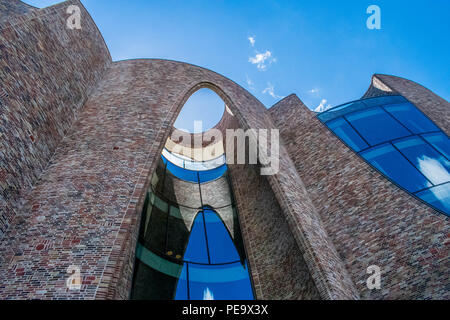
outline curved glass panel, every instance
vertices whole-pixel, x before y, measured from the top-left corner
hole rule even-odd
[[[408,103],[408,100],[401,96],[383,96],[381,97],[377,97],[360,100],[349,103],[335,107],[319,114],[318,113],[318,118],[323,122],[327,122],[347,114],[361,110],[366,109],[370,107],[387,105],[394,104]]]
[[[254,298],[247,264],[241,262],[238,252],[228,231],[224,224],[217,214],[209,208],[206,208],[196,216],[184,257],[185,261],[177,287],[175,298],[177,300],[251,300]]]
[[[164,156],[161,156],[164,163],[167,167],[167,170],[179,179],[195,183],[203,183],[215,180],[221,177],[227,170],[227,165],[223,165],[219,167],[215,168],[211,170],[201,171],[195,171],[186,169],[174,164],[166,159]]]
[[[448,159],[446,160],[450,160],[450,141],[448,137],[445,134],[441,133],[433,133],[435,134],[430,134],[422,135],[423,138],[441,153]]]
[[[239,223],[238,214],[232,200],[232,191],[230,187],[226,165],[207,171],[191,171],[179,167],[162,157],[154,173],[151,186],[144,204],[138,241],[131,299],[140,300],[167,300],[171,299],[186,300],[254,300],[253,290]],[[198,185],[179,181],[171,171],[185,180],[189,179]],[[178,200],[184,203],[179,205]]]
[[[236,263],[227,265],[209,266],[193,264],[189,263],[184,266],[182,274],[178,284],[175,300],[253,300],[254,298],[252,291],[251,284],[248,274],[247,264],[242,265],[239,261]]]
[[[423,189],[429,187],[428,180],[419,172],[391,145],[387,144],[372,149],[361,154],[364,158],[379,170],[395,182],[411,192],[415,192]]]
[[[212,170],[207,171],[203,171],[199,172],[199,181],[200,183],[204,183],[212,181],[217,179],[223,176],[223,175],[227,170],[227,166],[225,165],[222,166]]]
[[[170,152],[165,148],[162,153],[163,157],[170,162],[175,165],[181,168],[186,169],[193,171],[206,171],[211,170],[226,164],[226,159],[224,154],[220,156],[215,159],[203,162],[193,161],[183,156],[174,154]]]
[[[439,131],[438,127],[422,113],[412,105],[409,103],[402,103],[404,104],[391,105],[384,108],[397,119],[412,132],[416,134],[435,131]]]
[[[434,187],[419,193],[416,195],[424,201],[445,212],[448,212],[448,208],[450,207],[450,184],[449,183]]]
[[[202,213],[197,216],[194,222],[187,247],[183,258],[185,261],[189,261],[197,263],[209,264],[210,262],[209,252],[207,242],[206,227],[204,218]]]
[[[383,110],[380,108],[372,108],[372,109],[361,111],[345,116],[352,125],[369,144],[373,146],[382,143],[401,137],[405,137],[410,135],[410,132]]]
[[[222,264],[240,260],[240,257],[234,245],[231,237],[228,231],[223,222],[217,214],[213,211],[209,209],[205,209],[203,212],[205,220],[205,223],[208,241],[208,245],[210,249],[210,258],[212,264]]]
[[[393,143],[411,163],[415,165],[426,178],[434,185],[445,183],[450,181],[450,162],[445,159],[443,155],[438,152],[425,141],[417,137],[413,137]]]
[[[340,139],[393,182],[445,214],[450,215],[450,203],[449,199],[450,189],[450,141],[447,135],[417,108],[401,96],[386,96],[357,101],[330,110],[318,115],[319,119],[325,123]]]
[[[330,128],[332,130],[345,142],[353,149],[356,151],[360,151],[369,147],[368,145],[358,134],[345,119],[341,118],[329,122],[328,125]]]

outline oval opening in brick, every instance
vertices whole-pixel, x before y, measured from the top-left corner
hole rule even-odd
[[[213,90],[206,88],[202,88],[191,95],[183,107],[174,125],[176,129],[189,132],[190,133],[198,133],[205,132],[215,127],[220,122],[224,115],[225,111],[225,103]],[[195,122],[202,122],[197,124],[196,128]]]

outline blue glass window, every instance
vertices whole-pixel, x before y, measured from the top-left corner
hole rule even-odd
[[[203,263],[207,264],[210,263],[208,248],[207,243],[207,238],[205,232],[206,228],[205,227],[203,213],[200,213],[194,221],[189,240],[184,256],[184,260],[190,262]]]
[[[189,266],[186,262],[182,269],[182,271],[178,280],[174,299],[177,300],[189,300],[189,294],[188,289],[189,291],[188,280],[188,275],[189,269],[188,271]]]
[[[365,141],[361,138],[349,124],[349,123],[342,118],[341,118],[328,122],[329,128],[335,132],[338,136],[354,150],[358,152],[369,147]]]
[[[210,256],[212,264],[218,264],[227,263],[240,260],[239,254],[235,248],[231,237],[228,231],[223,222],[215,212],[209,209],[205,209],[204,212],[205,220],[207,228],[207,232],[208,244],[210,248]]]
[[[191,182],[198,183],[198,176],[197,171],[195,171],[187,170],[176,165],[172,163],[162,156],[163,161],[167,166],[167,170],[171,173],[178,178],[182,180]]]
[[[415,107],[409,103],[401,104],[387,106],[385,109],[390,113],[411,131],[416,134],[435,131],[439,130],[437,126],[432,122],[420,111]]]
[[[241,260],[237,250],[227,229],[220,217],[211,209],[207,208],[198,214],[195,220],[187,246],[184,258],[183,270],[176,289],[175,300],[254,300],[247,264]]]
[[[200,183],[203,183],[215,180],[223,176],[227,170],[227,165],[223,165],[223,166],[211,170],[205,171],[199,171],[199,175]]]
[[[448,197],[450,192],[450,141],[447,135],[417,108],[402,96],[385,96],[362,100],[341,106],[323,113],[318,116],[327,126],[351,148],[391,180],[403,188],[419,197],[431,205],[449,215],[450,209]]]
[[[432,184],[437,185],[450,181],[450,162],[448,161],[440,154],[422,139],[418,137],[414,137],[412,138],[408,138],[394,143],[397,148],[413,163]]]
[[[371,109],[351,114],[347,116],[347,118],[353,126],[372,146],[395,139],[411,135],[411,133],[407,130],[387,113],[380,108],[371,108]]]
[[[392,104],[406,103],[408,100],[401,96],[383,96],[381,97],[372,98],[361,100],[361,102],[362,102],[368,107],[380,106]]]
[[[160,164],[157,179],[152,180],[152,191],[148,196],[143,211],[142,224],[136,254],[136,262],[133,282],[132,299],[142,299],[211,300],[254,300],[250,275],[240,233],[239,223],[236,222],[237,214],[231,203],[231,194],[222,195],[221,198],[229,198],[228,207],[221,207],[221,212],[233,212],[233,238],[222,220],[212,207],[202,205],[205,198],[212,205],[214,195],[207,193],[202,197],[201,184],[222,177],[227,171],[225,155],[220,158],[222,165],[208,167],[199,162],[198,168],[210,170],[189,170],[185,168],[186,162],[173,163],[162,155],[161,161],[165,164],[164,177],[160,171],[164,166]],[[171,192],[169,187],[169,198],[164,195],[166,178],[170,173],[180,179],[198,184],[200,196],[198,202],[201,209],[193,222],[191,214],[196,207],[195,200],[189,207],[176,203],[177,199],[170,199]],[[228,183],[226,178],[222,182]],[[162,193],[161,198],[156,195]]]
[[[430,186],[429,183],[421,173],[415,168],[390,144],[386,144],[372,149],[361,154],[365,159],[391,179],[411,192],[415,192],[426,188]]]
[[[169,161],[162,155],[162,159],[165,164],[167,164],[167,170],[179,179],[195,183],[203,183],[215,180],[223,176],[223,174],[228,170],[227,165],[223,165],[219,167],[210,170],[204,171],[194,171],[182,168],[174,164]]]
[[[450,140],[445,134],[441,133],[435,133],[431,134],[428,134],[421,136],[447,158],[447,160],[450,160]]]
[[[450,183],[434,187],[419,193],[416,195],[424,201],[428,203],[442,211],[450,214]]]
[[[209,266],[194,264],[190,263],[188,267],[189,273],[189,289],[190,300],[254,300],[247,265],[238,262],[233,264]],[[184,282],[181,288],[184,289]]]

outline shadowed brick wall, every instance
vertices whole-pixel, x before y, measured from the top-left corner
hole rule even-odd
[[[22,15],[28,12],[28,11],[37,9],[18,0],[1,0],[0,3],[0,23],[9,19],[16,16]]]
[[[316,118],[316,114],[310,110],[293,94],[270,109],[270,113],[281,131],[282,139],[309,194],[323,221],[327,231],[363,299],[418,299],[431,298],[448,299],[449,253],[448,249],[449,219],[421,202],[413,198],[390,182],[373,169],[362,159],[347,147]],[[366,285],[367,276],[366,271],[370,265],[378,265],[382,271],[382,290],[369,291]],[[427,105],[422,107],[425,113],[431,114],[438,113],[442,104],[440,98],[433,104],[432,95],[428,95]],[[412,84],[402,79],[401,83]]]
[[[77,113],[86,101],[87,97],[104,74],[111,61],[108,50],[96,26],[79,1],[70,1],[44,9],[35,9],[23,15],[5,18],[0,25],[0,123],[0,238],[21,208],[24,199],[47,166],[58,145],[69,130],[73,123]],[[71,4],[76,4],[81,8],[82,30],[70,30],[66,28],[66,8]],[[14,1],[7,1],[6,5],[17,4],[13,12],[24,11],[29,7]],[[0,7],[2,17],[5,2]]]
[[[281,209],[266,178],[259,175],[259,166],[243,165],[230,165],[233,185],[245,242],[256,294],[259,299],[272,300],[302,300],[321,299],[320,295],[316,287],[302,253],[284,217]]]

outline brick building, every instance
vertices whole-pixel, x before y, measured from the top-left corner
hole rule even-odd
[[[271,299],[449,299],[449,217],[450,207],[449,160],[450,104],[414,81],[386,75],[374,75],[369,89],[362,99],[317,115],[306,107],[296,95],[289,96],[268,109],[242,87],[217,73],[185,63],[154,59],[113,62],[100,32],[80,1],[70,0],[45,9],[35,9],[16,0],[0,0],[0,299],[96,299],[173,298],[184,280],[188,293],[178,298],[195,298],[193,286],[186,277],[200,274],[194,267],[216,268],[233,263],[237,273],[221,268],[232,280],[243,280],[251,294],[242,298]],[[215,165],[193,169],[198,161],[190,145],[184,145],[184,157],[177,159],[171,148],[183,142],[170,140],[174,123],[182,107],[192,94],[203,88],[211,89],[222,98],[228,109],[216,128],[226,135],[226,129],[279,129],[281,138],[279,173],[271,176],[260,176],[260,165]],[[211,221],[234,246],[230,253],[238,258],[228,260],[208,246],[206,262],[187,261],[188,251],[199,216],[207,233]],[[82,30],[66,28],[68,5],[79,6],[83,20]],[[381,271],[381,289],[368,289],[369,266],[379,266]]]

